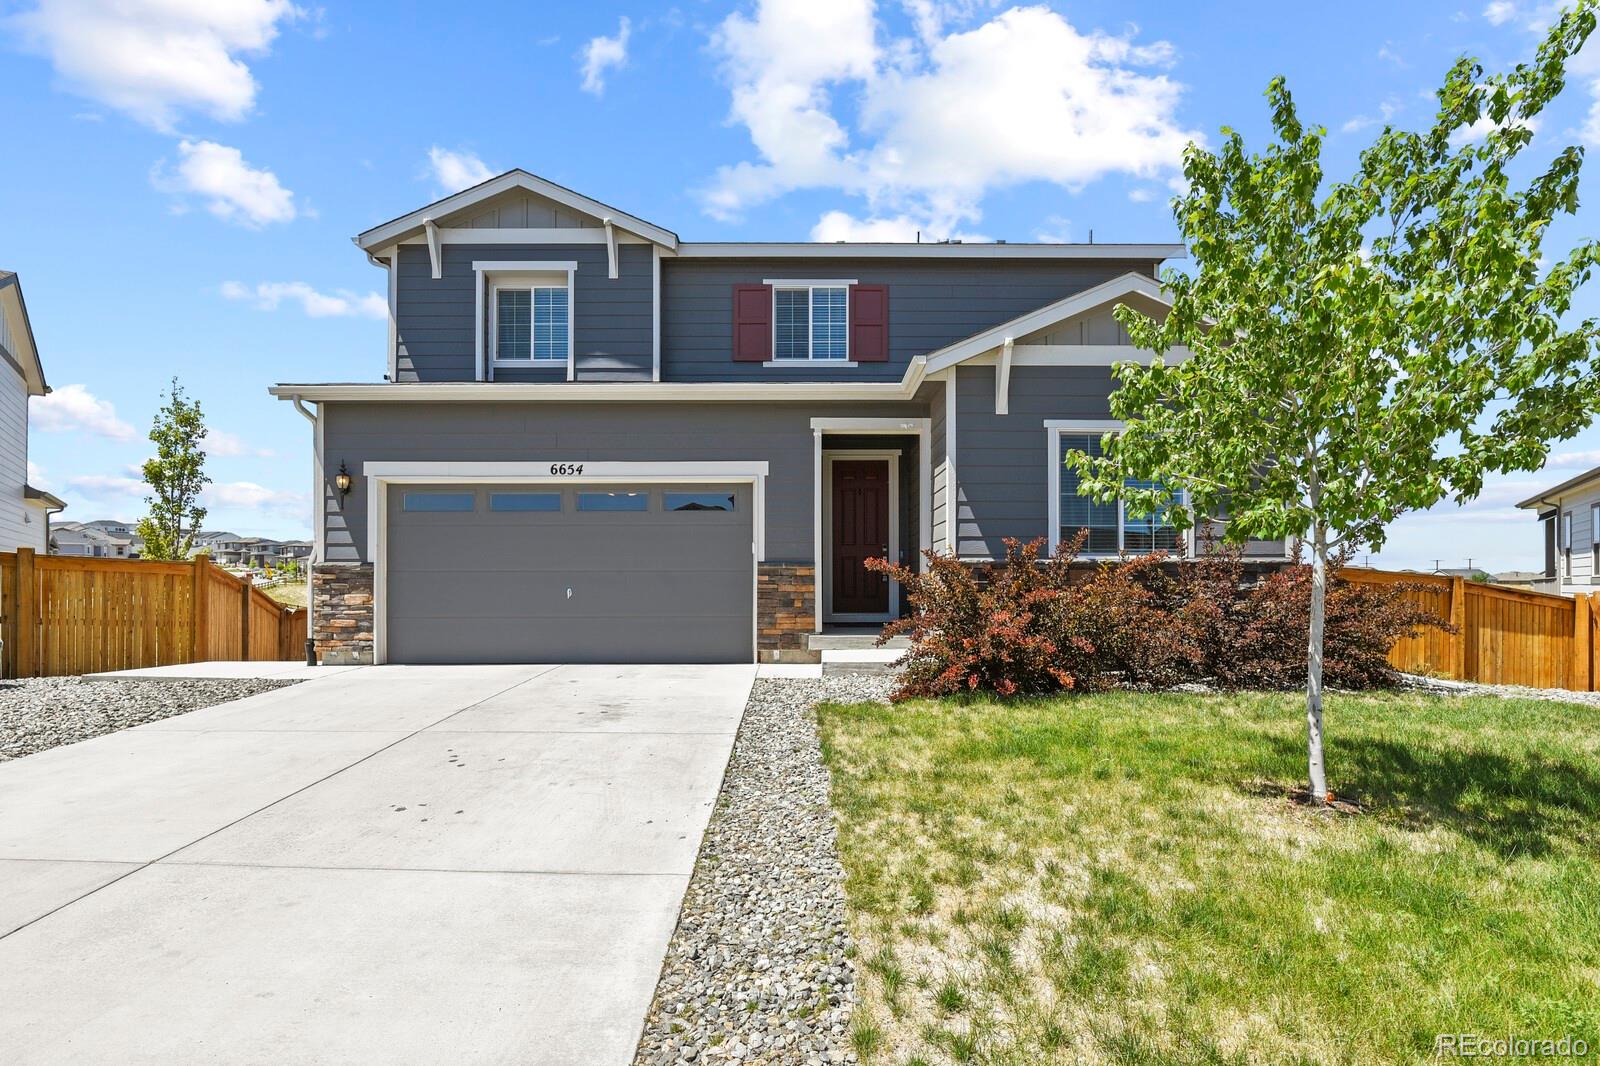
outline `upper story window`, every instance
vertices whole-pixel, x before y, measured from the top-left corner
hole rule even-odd
[[[848,329],[849,322],[848,305],[849,282],[791,283],[774,282],[774,336],[773,357],[775,361],[798,360],[830,360],[845,361],[849,360]]]
[[[569,321],[570,301],[565,279],[559,284],[544,284],[532,279],[505,279],[492,282],[492,342],[490,346],[496,363],[552,362],[564,364],[568,359],[570,347]]]
[[[1056,497],[1051,508],[1053,548],[1055,544],[1072,541],[1081,531],[1087,531],[1082,553],[1086,555],[1114,555],[1124,552],[1138,554],[1159,551],[1182,552],[1185,539],[1167,513],[1141,514],[1133,511],[1122,501],[1102,502],[1077,494],[1081,480],[1077,472],[1061,461],[1067,451],[1079,451],[1092,456],[1103,455],[1101,440],[1105,432],[1120,428],[1112,423],[1101,427],[1065,429],[1051,426],[1049,455]],[[1130,489],[1159,488],[1158,483],[1129,478],[1125,483]],[[1177,503],[1179,494],[1169,493],[1171,499]]]

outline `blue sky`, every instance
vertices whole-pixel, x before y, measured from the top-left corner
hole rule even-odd
[[[54,397],[34,403],[33,479],[70,501],[69,518],[138,515],[146,431],[167,380],[175,375],[204,406],[213,429],[211,525],[285,537],[309,532],[309,426],[264,391],[274,381],[377,380],[383,371],[382,279],[348,237],[486,174],[518,165],[699,240],[930,236],[1127,241],[1174,239],[1167,201],[1182,144],[1231,124],[1258,141],[1267,125],[1262,93],[1271,76],[1286,74],[1305,118],[1329,127],[1328,169],[1339,175],[1382,121],[1422,126],[1446,66],[1464,51],[1498,69],[1528,56],[1551,10],[1519,0],[1467,4],[1071,3],[1010,7],[973,0],[772,0],[759,4],[292,4],[284,0],[0,0],[0,96],[7,100],[0,267],[20,272]],[[1537,529],[1507,503],[1600,461],[1600,429],[1559,446],[1546,472],[1493,480],[1477,504],[1402,519],[1379,563],[1530,568],[1540,560]],[[1536,155],[1600,136],[1600,45],[1594,46],[1537,133]],[[1558,227],[1552,250],[1592,230],[1591,209]],[[1600,192],[1591,164],[1584,198]]]

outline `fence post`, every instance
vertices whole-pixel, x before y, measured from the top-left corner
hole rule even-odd
[[[242,576],[239,631],[240,635],[240,652],[239,657],[241,661],[248,661],[251,657],[250,625],[251,621],[252,591],[253,576],[247,573]]]
[[[16,585],[13,603],[16,615],[15,646],[16,677],[27,678],[37,676],[37,654],[35,645],[38,629],[36,616],[35,550],[27,547],[18,547],[16,554]]]
[[[192,631],[192,645],[190,662],[207,662],[208,586],[207,573],[209,566],[209,556],[203,553],[192,558],[192,594],[191,599]]]
[[[1571,689],[1578,691],[1593,691],[1592,604],[1590,594],[1579,592],[1574,595],[1574,633]]]
[[[1451,637],[1451,675],[1458,680],[1469,680],[1466,676],[1466,647],[1467,641],[1466,596],[1466,582],[1463,576],[1453,576],[1451,580],[1450,593],[1450,622],[1455,628],[1455,633]]]

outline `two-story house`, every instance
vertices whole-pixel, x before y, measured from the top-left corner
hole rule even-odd
[[[744,661],[810,657],[812,638],[828,627],[880,625],[901,611],[898,588],[862,566],[872,556],[913,562],[925,548],[981,560],[1003,555],[1005,538],[1061,540],[1086,527],[1091,553],[1190,548],[1170,525],[1079,497],[1062,449],[1095,448],[1108,430],[1112,363],[1143,359],[1111,315],[1119,302],[1159,316],[1167,307],[1156,271],[1184,251],[1179,244],[692,243],[630,214],[517,169],[366,231],[354,242],[387,276],[389,319],[385,383],[281,384],[272,389],[315,424],[313,635],[324,656],[394,662],[605,661]],[[1251,551],[1282,559],[1283,544],[1252,544]]]
[[[1565,595],[1600,591],[1600,467],[1595,467],[1518,503],[1517,507],[1535,512],[1541,524],[1544,555],[1544,575],[1553,590]]]
[[[18,275],[0,269],[0,550],[12,551],[25,546],[43,554],[49,548],[51,515],[64,510],[67,505],[54,495],[28,484],[29,427],[29,398],[49,393]]]

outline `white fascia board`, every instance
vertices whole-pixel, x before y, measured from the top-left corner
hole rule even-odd
[[[512,170],[359,234],[354,240],[359,247],[368,250],[397,239],[420,226],[424,217],[441,218],[514,189],[521,188],[598,219],[610,216],[617,226],[668,248],[678,248],[677,234],[522,170]]]
[[[765,382],[761,383],[619,382],[572,383],[554,382],[477,382],[419,383],[281,384],[269,388],[269,394],[286,401],[297,396],[308,402],[587,402],[598,401],[621,402],[810,402],[836,400],[897,401],[909,398],[900,384],[892,382],[848,383],[831,382],[799,383]]]
[[[1155,358],[1154,352],[1125,345],[1014,345],[1013,361],[1014,366],[1110,366],[1118,363],[1151,364]],[[1164,358],[1165,363],[1172,366],[1186,361],[1193,354],[1186,346],[1168,350]]]
[[[1006,336],[1022,336],[1127,296],[1136,294],[1170,306],[1158,281],[1142,274],[1128,272],[1108,281],[1018,317],[927,355],[927,373],[935,373],[1000,347]]]
[[[685,258],[793,257],[804,258],[956,258],[1105,260],[1110,259],[1161,261],[1186,258],[1186,247],[1181,244],[1000,244],[868,243],[693,243],[685,242],[677,246],[676,255]]]
[[[439,244],[488,244],[545,245],[603,244],[607,242],[604,227],[520,228],[461,228],[439,227],[436,231]],[[654,243],[627,232],[615,232],[615,243],[631,245],[649,245]],[[396,244],[419,245],[428,242],[425,233],[400,239]]]
[[[810,427],[814,430],[846,434],[865,434],[876,433],[883,434],[916,433],[928,430],[932,420],[927,417],[813,417],[810,421]]]

